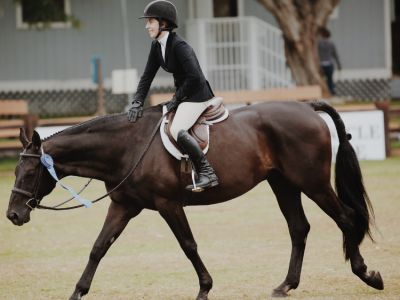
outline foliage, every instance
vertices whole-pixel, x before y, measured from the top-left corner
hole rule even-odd
[[[16,158],[0,158],[0,173],[5,172],[10,172],[14,171],[15,168],[18,162],[18,159]]]
[[[391,148],[392,150],[396,149],[400,149],[400,140],[395,140],[391,142]]]

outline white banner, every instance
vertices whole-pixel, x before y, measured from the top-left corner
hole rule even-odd
[[[358,159],[363,160],[383,160],[386,158],[385,145],[385,140],[384,119],[383,112],[379,110],[372,110],[374,111],[341,112],[340,115],[345,125],[347,133],[351,133],[352,137],[350,141],[356,152]],[[331,133],[333,159],[335,159],[339,142],[338,140],[336,128],[331,118],[326,113],[321,113],[320,116],[324,119],[328,126]]]
[[[136,92],[137,84],[137,77],[138,79],[137,70],[135,69],[123,69],[119,70],[113,70],[112,73],[112,93],[115,94],[131,94]]]

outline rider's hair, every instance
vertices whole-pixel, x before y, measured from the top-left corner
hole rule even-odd
[[[158,19],[160,28],[165,28],[169,30],[167,31],[171,31],[174,29],[174,25],[173,27],[172,25],[168,20],[164,19]]]

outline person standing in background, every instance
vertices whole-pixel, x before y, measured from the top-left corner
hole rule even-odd
[[[331,39],[330,40],[331,35],[330,31],[326,27],[321,27],[318,31],[318,51],[321,70],[325,77],[331,95],[336,95],[335,86],[333,81],[334,67],[335,62],[339,71],[341,69],[341,64],[337,52],[335,45]]]

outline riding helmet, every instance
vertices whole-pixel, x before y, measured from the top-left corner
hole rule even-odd
[[[174,28],[178,28],[177,14],[177,10],[174,4],[168,1],[164,0],[157,0],[151,2],[146,6],[144,10],[144,14],[141,18],[154,18],[159,20],[162,19],[168,21],[170,25]]]

